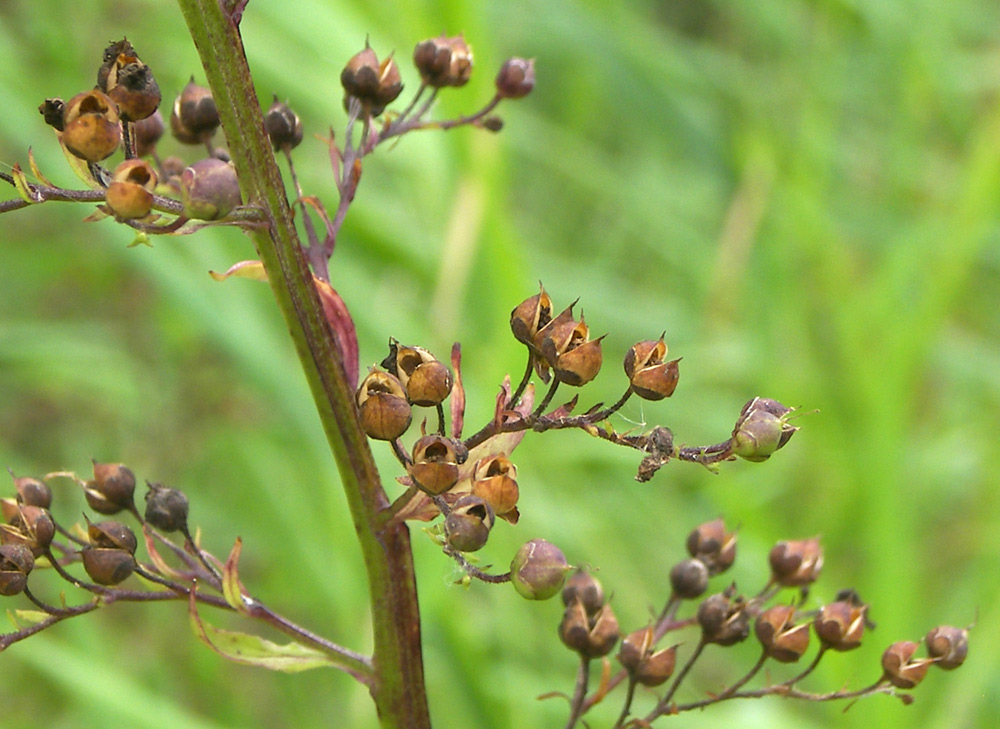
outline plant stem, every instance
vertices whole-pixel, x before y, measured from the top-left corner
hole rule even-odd
[[[347,382],[339,352],[323,312],[294,224],[281,177],[269,142],[237,24],[224,13],[218,0],[178,0],[206,73],[247,202],[261,208],[268,225],[249,230],[293,341],[341,477],[368,576],[373,627],[375,679],[370,687],[382,728],[430,728],[423,671],[419,616],[409,531],[404,522],[382,526],[378,512],[388,504],[366,438],[359,426],[351,387]]]

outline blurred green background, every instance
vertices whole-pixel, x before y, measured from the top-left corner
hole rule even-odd
[[[822,535],[827,563],[809,603],[819,605],[850,585],[869,601],[878,628],[854,654],[831,655],[803,688],[823,691],[872,682],[883,647],[942,623],[975,626],[968,663],[956,674],[932,670],[909,708],[883,696],[844,706],[773,700],[730,703],[660,723],[678,727],[993,727],[1000,724],[999,505],[995,468],[1000,452],[1000,5],[984,0],[773,1],[340,2],[252,0],[242,26],[260,98],[289,98],[304,119],[308,136],[296,156],[306,190],[336,204],[324,144],[311,136],[344,126],[338,70],[368,37],[381,58],[395,48],[410,92],[417,87],[409,50],[425,36],[464,31],[477,56],[469,87],[441,95],[438,117],[470,112],[491,96],[494,71],[511,54],[536,58],[537,86],[530,98],[500,107],[507,126],[498,136],[467,129],[412,135],[370,160],[339,243],[332,278],[357,318],[364,365],[383,358],[389,335],[442,353],[461,340],[472,425],[486,417],[504,372],[520,373],[524,360],[506,325],[509,310],[543,281],[559,307],[578,297],[595,333],[607,332],[605,371],[583,396],[585,402],[616,399],[624,385],[618,361],[632,342],[666,332],[672,355],[683,356],[681,386],[668,402],[630,403],[613,423],[620,430],[665,423],[688,445],[724,439],[745,400],[762,394],[809,411],[791,445],[766,464],[728,463],[718,476],[696,466],[672,463],[646,485],[632,480],[638,456],[572,432],[528,438],[517,452],[523,520],[498,526],[481,557],[501,569],[521,542],[541,535],[559,544],[573,562],[596,568],[625,630],[642,627],[668,594],[666,576],[694,525],[721,515],[740,532],[740,557],[731,577],[751,593],[766,580],[766,552],[779,539]],[[206,273],[254,256],[247,239],[231,229],[128,248],[132,234],[108,221],[83,224],[88,208],[53,202],[0,218],[0,463],[23,475],[89,467],[89,457],[128,462],[138,475],[186,489],[206,547],[224,555],[238,535],[244,539],[243,577],[253,592],[288,616],[358,650],[368,648],[366,588],[343,498],[306,389],[267,287],[245,281],[213,282]],[[226,663],[196,642],[180,604],[115,607],[18,644],[3,654],[2,726],[55,728],[106,725],[184,729],[376,726],[366,693],[337,671],[282,676]],[[557,641],[558,603],[527,604],[506,587],[455,588],[453,567],[415,527],[431,710],[437,727],[556,727],[566,720],[563,700],[536,701],[542,691],[571,691],[576,661]],[[44,173],[59,184],[77,185],[36,109],[41,100],[90,88],[105,44],[126,34],[155,72],[168,101],[200,67],[177,9],[169,2],[6,0],[0,9],[0,164],[25,163],[31,145]],[[691,701],[730,682],[752,664],[758,648],[709,649],[678,700]],[[63,483],[56,514],[78,520],[83,500]],[[613,698],[593,712],[591,726],[610,726],[620,705]],[[399,468],[377,448],[387,482]],[[793,673],[775,665],[775,681]]]

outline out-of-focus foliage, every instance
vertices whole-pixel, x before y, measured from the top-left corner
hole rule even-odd
[[[370,159],[332,265],[333,281],[357,318],[364,364],[382,359],[389,335],[445,355],[452,341],[462,340],[471,422],[486,417],[502,374],[523,369],[522,353],[507,330],[507,312],[543,280],[558,307],[579,296],[594,333],[608,332],[605,369],[584,399],[613,401],[626,384],[617,361],[632,342],[666,333],[672,356],[683,356],[680,386],[670,401],[629,405],[613,424],[620,430],[663,422],[688,445],[725,439],[744,401],[761,394],[811,411],[791,445],[765,464],[728,463],[720,475],[673,463],[644,486],[632,481],[637,458],[575,432],[529,437],[518,451],[521,522],[496,527],[482,560],[504,566],[520,542],[542,536],[560,545],[571,561],[596,568],[626,631],[644,625],[668,591],[667,574],[691,526],[721,515],[740,530],[739,585],[752,592],[766,580],[766,552],[777,539],[823,535],[826,569],[809,600],[818,605],[849,585],[870,602],[878,627],[853,654],[829,656],[804,688],[824,690],[874,681],[882,648],[897,639],[917,639],[936,623],[977,624],[967,665],[958,673],[931,672],[910,708],[880,696],[850,708],[769,700],[724,705],[662,725],[758,727],[990,727],[1000,723],[996,560],[1000,519],[995,463],[1000,462],[1000,7],[992,2],[662,2],[382,3],[252,0],[241,26],[261,99],[288,98],[306,123],[306,140],[296,153],[304,187],[332,205],[335,194],[320,135],[343,126],[339,68],[369,38],[381,57],[395,48],[411,93],[418,77],[407,64],[413,45],[426,36],[463,31],[475,50],[476,70],[467,88],[441,95],[440,115],[468,112],[490,97],[494,72],[509,54],[536,58],[537,85],[530,98],[500,107],[507,124],[499,136],[473,130],[415,134]],[[205,545],[221,555],[242,535],[244,579],[265,601],[333,638],[365,650],[367,588],[337,479],[294,357],[265,286],[244,281],[214,282],[206,273],[253,256],[247,239],[233,231],[154,241],[154,248],[126,248],[133,236],[110,222],[84,223],[85,207],[52,203],[0,217],[0,464],[23,474],[88,467],[90,457],[125,461],[142,477],[185,488]],[[182,605],[116,606],[62,626],[3,653],[4,725],[54,728],[99,725],[193,728],[373,726],[375,721],[365,692],[336,672],[283,677],[225,663],[189,636]],[[558,605],[525,603],[508,587],[452,587],[453,566],[415,529],[432,713],[438,727],[552,727],[565,720],[565,702],[534,700],[542,690],[571,690],[576,661],[557,641]],[[29,145],[49,178],[69,186],[73,179],[36,108],[42,100],[91,88],[105,43],[126,34],[153,69],[168,101],[200,68],[177,9],[167,2],[13,0],[0,5],[0,163],[26,162]],[[719,688],[751,666],[757,648],[712,649],[679,701]],[[62,519],[76,519],[82,500],[58,489]],[[613,723],[618,704],[596,710],[594,726]],[[399,470],[378,448],[387,482]]]

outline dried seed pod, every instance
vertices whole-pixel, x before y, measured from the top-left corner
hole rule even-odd
[[[798,428],[789,424],[787,420],[788,416],[793,410],[772,399],[757,397],[745,404],[736,423],[731,438],[731,449],[733,454],[752,462],[761,462],[767,460],[772,454],[785,445]]]
[[[535,338],[540,330],[546,326],[552,319],[552,301],[540,283],[540,292],[522,302],[511,311],[510,322],[511,329],[516,339],[536,352]]]
[[[521,98],[531,93],[535,82],[534,59],[526,59],[515,57],[505,61],[497,75],[495,82],[497,94],[500,98],[513,99]]]
[[[772,571],[772,579],[777,583],[786,587],[800,587],[814,582],[819,576],[823,563],[823,552],[818,538],[804,540],[784,541],[779,542],[769,553],[769,560]]]
[[[34,567],[34,558],[30,549],[22,544],[0,544],[0,596],[11,596],[21,593],[27,584],[27,577]]]
[[[596,613],[604,604],[604,594],[603,589],[599,581],[584,570],[577,570],[567,578],[566,582],[561,594],[562,603],[567,607],[576,600],[580,603],[588,616]]]
[[[137,156],[143,157],[151,154],[165,131],[165,126],[162,114],[157,110],[153,114],[135,123],[133,127],[133,137],[135,141]]]
[[[587,658],[601,658],[612,651],[620,636],[620,629],[618,621],[610,605],[604,604],[593,613],[588,613],[580,600],[574,600],[567,605],[559,629],[560,638],[564,644]]]
[[[103,63],[98,72],[97,86],[117,104],[120,115],[123,120],[135,122],[150,117],[157,109],[161,100],[161,92],[149,67],[139,59],[131,43],[126,39],[110,44],[104,52]]]
[[[719,574],[731,567],[735,560],[737,536],[735,532],[726,532],[724,522],[721,518],[699,525],[689,534],[686,541],[686,547],[689,554],[704,563],[708,569],[710,577]]]
[[[602,364],[601,337],[591,341],[589,329],[583,317],[579,320],[572,319],[572,305],[535,334],[535,341],[537,349],[543,356],[547,365],[552,368],[559,381],[572,386],[581,386],[590,382],[597,376]]]
[[[209,140],[220,124],[219,114],[210,89],[196,84],[193,77],[175,100],[171,113],[170,124],[172,133],[182,144],[202,144]]]
[[[968,650],[968,630],[950,626],[938,626],[928,632],[925,638],[929,656],[934,659],[935,665],[943,669],[952,670],[962,665],[967,658]]]
[[[664,361],[667,351],[667,347],[662,334],[659,340],[648,340],[637,343],[631,347],[624,360],[623,366],[633,392],[640,397],[654,401],[671,396],[675,390],[679,379],[679,359]]]
[[[858,605],[846,600],[838,600],[822,607],[813,623],[816,634],[823,645],[838,651],[844,651],[851,650],[860,646],[865,627],[865,620],[867,609],[866,605]]]
[[[36,478],[30,477],[15,477],[11,471],[14,482],[15,489],[17,493],[17,502],[21,504],[41,507],[46,509],[51,506],[52,498],[52,492],[50,487],[44,482]]]
[[[98,162],[108,157],[116,151],[121,141],[121,129],[117,107],[114,101],[105,94],[96,89],[73,96],[63,107],[63,123],[62,142],[73,155],[90,162]]]
[[[450,370],[425,348],[401,345],[394,339],[389,339],[390,353],[381,364],[398,378],[410,402],[415,405],[429,407],[439,405],[450,395],[453,384],[453,380]]]
[[[366,47],[351,58],[342,70],[340,79],[345,92],[345,108],[349,108],[349,98],[356,98],[361,104],[364,111],[372,116],[379,116],[386,106],[398,97],[402,90],[402,84],[398,66],[391,56],[380,63],[375,53],[366,43]]]
[[[701,596],[707,589],[709,577],[709,570],[701,560],[694,558],[681,561],[674,565],[670,572],[670,579],[673,592],[678,597],[684,599],[693,599]]]
[[[88,504],[94,511],[107,515],[111,515],[127,509],[131,511],[135,510],[133,498],[136,480],[132,471],[122,464],[108,463],[99,463],[93,460],[94,479],[87,482],[84,487],[85,496]]]
[[[361,383],[356,396],[361,424],[364,431],[370,438],[391,441],[401,436],[409,427],[412,416],[411,408],[401,384],[396,377],[388,373],[376,370],[372,370]]]
[[[443,34],[437,37],[420,42],[414,49],[413,60],[423,82],[429,86],[436,88],[451,86],[457,87],[466,84],[471,75],[473,64],[472,52],[462,35],[450,37]]]
[[[930,665],[936,659],[930,658],[914,659],[913,655],[919,647],[918,643],[911,641],[898,641],[889,646],[882,655],[881,664],[884,672],[883,678],[898,688],[905,689],[913,688],[923,680]]]
[[[635,681],[643,685],[653,687],[661,685],[672,675],[676,664],[676,646],[655,651],[652,627],[646,627],[630,634],[623,639],[618,655],[618,660]]]
[[[142,159],[134,158],[126,160],[117,166],[112,174],[112,181],[105,192],[105,201],[118,218],[133,219],[144,217],[150,213],[153,203],[153,193],[158,181],[157,175],[149,163]]]
[[[515,525],[520,517],[516,506],[519,496],[519,488],[516,480],[517,472],[516,466],[503,454],[479,460],[474,466],[473,470],[471,491],[488,502],[497,516]]]
[[[706,643],[713,643],[724,646],[732,645],[742,641],[749,635],[749,615],[746,609],[746,604],[741,596],[735,596],[731,587],[724,592],[711,595],[700,604],[697,613],[697,620],[702,629],[703,639]]]
[[[450,547],[462,552],[473,552],[483,547],[486,543],[495,520],[493,510],[485,500],[477,496],[469,495],[460,498],[454,505],[445,520],[444,525],[445,537]]]
[[[117,585],[131,575],[135,568],[135,560],[133,555],[124,549],[86,547],[80,551],[81,560],[85,570],[91,579],[98,584],[108,586]]]
[[[755,622],[755,633],[768,656],[780,662],[789,663],[798,661],[809,647],[809,623],[795,624],[796,608],[789,605],[779,605],[768,609],[759,614]]]
[[[276,95],[271,105],[264,116],[265,129],[275,150],[291,150],[300,144],[303,138],[303,127],[300,117],[285,103],[279,102]]]
[[[456,441],[440,435],[430,435],[420,438],[414,445],[411,464],[407,468],[408,473],[415,484],[428,494],[437,495],[445,492],[452,488],[458,480],[459,472],[458,464],[459,460]]]
[[[554,545],[542,539],[534,539],[523,545],[515,555],[510,566],[511,580],[516,591],[526,599],[543,600],[550,598],[562,589],[569,566],[563,553]]]
[[[127,525],[113,521],[106,521],[94,523],[88,521],[88,536],[91,546],[97,548],[107,548],[120,549],[126,551],[130,554],[134,554],[138,544],[134,533]]]
[[[180,530],[186,530],[189,505],[187,497],[182,491],[164,486],[163,484],[147,482],[148,490],[145,496],[146,504],[144,518],[147,523],[156,528],[168,533]]]

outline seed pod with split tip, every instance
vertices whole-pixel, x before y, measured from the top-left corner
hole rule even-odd
[[[34,558],[31,550],[23,544],[0,544],[0,595],[5,596],[17,595],[23,591],[27,583],[27,578],[34,566]]]
[[[450,395],[453,383],[453,379],[450,370],[427,350],[421,347],[400,345],[395,339],[390,339],[390,353],[381,364],[398,378],[410,402],[415,405],[429,407],[439,405]]]
[[[444,527],[446,539],[449,546],[461,552],[473,552],[483,547],[486,543],[495,520],[493,510],[485,500],[477,496],[467,495],[460,498],[454,505],[445,520]]]
[[[11,471],[17,495],[17,502],[21,504],[41,507],[46,509],[51,506],[52,498],[52,492],[50,487],[44,482],[36,478],[24,476],[22,477],[15,477]]]
[[[519,488],[516,480],[517,472],[516,466],[504,455],[497,455],[478,461],[473,468],[471,491],[484,499],[492,506],[496,515],[512,524],[517,524],[519,514],[516,506],[519,496]]]
[[[180,142],[186,144],[200,144],[210,139],[220,124],[219,114],[210,89],[196,84],[193,77],[174,101],[170,121],[171,131]]]
[[[472,52],[462,35],[450,37],[443,34],[437,37],[420,42],[415,48],[413,56],[414,63],[424,83],[434,88],[452,86],[456,87],[464,85],[471,76],[473,64]]]
[[[704,563],[708,569],[710,577],[719,574],[730,568],[735,561],[737,534],[726,532],[724,522],[721,518],[699,525],[689,534],[686,541],[686,547],[689,554]]]
[[[654,687],[663,684],[673,673],[676,663],[676,646],[656,650],[653,641],[654,634],[651,626],[632,632],[623,639],[618,655],[618,660],[636,682],[645,686]]]
[[[749,615],[746,609],[746,604],[741,596],[735,596],[731,587],[724,592],[711,595],[700,604],[697,613],[697,620],[702,629],[703,642],[729,646],[743,641],[749,634]]]
[[[642,398],[654,401],[671,396],[675,390],[679,379],[679,359],[665,361],[667,346],[662,335],[659,340],[648,340],[637,343],[631,347],[624,360],[624,370],[629,379],[632,392]]]
[[[676,563],[670,572],[670,581],[674,595],[682,599],[693,599],[699,597],[704,593],[708,586],[709,574],[708,568],[700,559],[690,558]]]
[[[898,641],[889,646],[882,655],[881,662],[884,673],[883,678],[898,688],[905,689],[913,688],[923,680],[930,665],[934,662],[933,658],[914,659],[913,655],[919,647],[918,643],[911,641]]]
[[[539,293],[525,300],[512,310],[510,318],[511,329],[516,339],[536,352],[535,338],[540,330],[546,326],[552,319],[552,301],[541,284]]]
[[[962,665],[967,658],[968,650],[968,630],[950,626],[938,626],[928,632],[925,638],[929,656],[934,660],[935,665],[943,669],[952,670]]]
[[[568,606],[576,600],[581,604],[587,615],[594,615],[604,604],[604,594],[603,589],[599,581],[587,572],[581,569],[576,571],[568,577],[562,591],[561,596],[564,605]]]
[[[537,348],[544,358],[546,364],[554,370],[557,380],[572,386],[581,386],[590,382],[597,376],[602,364],[601,337],[591,341],[589,329],[583,317],[579,321],[572,318],[572,305],[537,333],[535,340]]]
[[[134,158],[126,160],[117,166],[112,174],[112,181],[105,192],[105,201],[118,218],[133,219],[144,217],[150,213],[153,203],[153,193],[158,181],[157,175],[149,163],[142,159]]]
[[[88,523],[88,534],[90,545],[81,550],[80,555],[86,572],[94,582],[103,585],[115,585],[123,581],[134,571],[135,565],[134,553],[137,546],[137,540],[131,529],[118,522]]]
[[[511,581],[516,591],[525,599],[544,600],[550,598],[562,589],[569,566],[563,553],[554,545],[542,539],[534,539],[523,545],[514,556],[510,567]]]
[[[774,582],[786,587],[801,587],[812,583],[818,578],[823,564],[823,552],[818,538],[802,540],[781,541],[769,552],[769,560],[772,572],[772,578]]]
[[[265,129],[275,150],[291,150],[300,144],[303,138],[303,127],[300,117],[285,103],[280,102],[276,96],[264,116]]]
[[[440,435],[430,435],[420,438],[414,445],[411,464],[407,468],[408,473],[416,486],[427,493],[433,495],[444,493],[453,487],[458,480],[460,459],[458,453],[457,443],[451,439]]]
[[[516,99],[524,97],[532,91],[535,82],[534,59],[526,59],[515,57],[505,61],[497,75],[495,82],[498,97],[509,99]]]
[[[171,532],[187,529],[187,521],[189,506],[188,499],[182,491],[164,486],[163,484],[146,482],[149,489],[145,496],[146,505],[144,519],[150,525],[165,532]]]
[[[396,377],[388,373],[372,369],[361,384],[356,395],[361,424],[365,433],[373,439],[391,441],[401,436],[409,427],[412,416],[411,408],[401,384]]]
[[[98,162],[108,157],[116,151],[121,141],[121,128],[116,103],[105,94],[97,90],[77,94],[63,106],[63,125],[62,142],[73,155],[90,162]]]
[[[768,609],[759,614],[755,622],[755,633],[768,656],[780,662],[789,663],[798,661],[809,647],[809,623],[794,624],[796,608],[789,605],[779,605]]]
[[[823,606],[814,620],[813,625],[817,636],[823,645],[834,650],[841,651],[851,650],[860,646],[864,631],[867,605],[854,603],[846,600],[839,600]]]
[[[55,524],[47,508],[21,504],[19,508],[19,515],[13,526],[17,527],[24,538],[24,542],[32,551],[35,556],[39,556],[47,550],[55,535]]]
[[[184,206],[184,214],[191,218],[205,220],[215,220],[223,217],[241,203],[239,182],[233,165],[213,157],[200,160],[185,168],[180,179],[181,195]]]
[[[603,657],[611,652],[619,639],[620,633],[619,623],[610,605],[604,604],[591,614],[587,612],[580,600],[573,600],[566,607],[559,629],[560,638],[566,646],[591,659]]]
[[[93,460],[94,478],[86,483],[84,487],[85,496],[88,504],[94,511],[107,515],[115,514],[126,509],[135,511],[133,497],[136,481],[134,474],[130,469],[122,464],[108,463],[99,463]]]
[[[104,61],[98,73],[98,87],[116,102],[122,119],[135,122],[150,117],[157,109],[161,100],[161,92],[150,68],[139,59],[131,43],[124,39],[110,45],[104,52]]]
[[[356,98],[366,113],[375,116],[380,115],[386,106],[398,97],[402,90],[402,84],[398,66],[391,56],[380,63],[375,53],[366,43],[366,47],[351,58],[342,70],[340,79],[345,92],[345,108],[349,108],[349,98]]]

